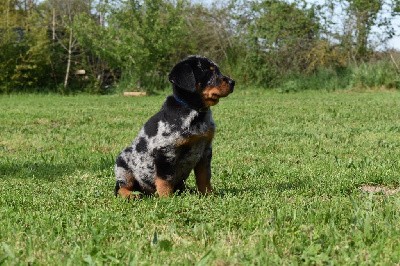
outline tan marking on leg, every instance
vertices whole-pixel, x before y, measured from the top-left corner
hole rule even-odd
[[[134,195],[132,194],[132,190],[130,190],[126,187],[121,187],[118,191],[118,193],[122,198],[127,199],[132,199],[139,198],[139,195]]]
[[[129,200],[130,199],[138,199],[142,196],[132,194],[134,187],[134,183],[137,182],[132,174],[128,173],[125,174],[126,184],[125,186],[119,188],[118,193],[121,197]]]
[[[173,185],[169,182],[158,177],[156,177],[155,180],[155,185],[156,187],[157,193],[159,196],[160,197],[167,197],[173,194]]]

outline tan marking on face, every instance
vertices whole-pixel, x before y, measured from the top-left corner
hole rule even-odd
[[[204,104],[205,102],[206,107],[214,106],[215,105],[219,102],[219,98],[228,96],[230,92],[230,88],[229,84],[225,81],[222,81],[220,85],[218,86],[209,86],[205,88],[202,92],[202,97]]]

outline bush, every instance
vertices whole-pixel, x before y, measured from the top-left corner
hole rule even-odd
[[[389,60],[382,60],[378,61],[374,61],[358,65],[354,65],[344,68],[339,68],[335,69],[329,68],[323,68],[318,70],[313,73],[308,75],[297,73],[291,74],[282,79],[278,86],[278,90],[281,92],[293,92],[305,90],[319,90],[321,89],[330,91],[349,88],[364,89],[386,88],[387,89],[400,89],[400,75],[397,71],[396,67]]]
[[[397,71],[395,67],[390,61],[386,60],[381,61],[364,63],[358,66],[353,68],[353,72],[351,76],[351,80],[350,87],[359,88],[377,88],[381,87],[389,89],[394,89],[392,88],[400,89],[400,75]]]
[[[278,87],[279,92],[293,92],[305,90],[326,90],[330,91],[347,88],[350,82],[351,73],[351,69],[345,68],[339,68],[335,69],[327,68],[322,68],[309,75],[301,74],[292,74],[285,77],[282,81]]]

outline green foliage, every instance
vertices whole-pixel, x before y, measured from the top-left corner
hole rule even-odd
[[[394,36],[396,31],[393,24],[395,15],[398,15],[396,11],[396,1],[388,0],[329,0],[330,9],[334,11],[336,6],[337,12],[343,13],[340,14],[342,22],[341,28],[342,33],[331,34],[333,38],[337,40],[347,51],[349,56],[349,60],[353,61],[352,63],[367,61],[373,56],[374,52],[380,48],[385,48],[385,44]],[[327,30],[333,25],[326,25]],[[374,30],[378,27],[378,31]]]
[[[51,55],[50,44],[47,35],[47,30],[44,28],[40,28],[32,27],[29,32],[27,32],[25,37],[26,47],[27,48],[25,53],[20,55],[18,59],[18,63],[15,67],[13,75],[11,77],[12,86],[15,88],[22,88],[25,90],[33,90],[39,87],[44,87],[49,80],[49,74],[51,73],[50,64],[50,53]]]
[[[288,75],[282,79],[277,87],[279,92],[293,92],[305,90],[321,90],[321,89],[330,91],[344,89],[400,89],[400,75],[394,64],[386,59],[382,59],[372,62],[364,63],[343,68],[330,69],[326,68],[319,69],[311,74],[302,75],[294,73]]]
[[[396,13],[400,13],[400,1],[398,0],[393,0],[392,5],[393,3],[393,12]]]
[[[357,39],[356,48],[356,55],[355,55],[357,59],[362,59],[366,58],[368,51],[368,38],[370,34],[372,27],[376,25],[376,21],[378,14],[381,10],[384,4],[384,0],[349,0],[349,9],[351,13],[355,16],[356,20],[356,41]]]
[[[0,6],[0,11],[9,19],[0,20],[0,31],[4,30],[5,34],[2,37],[0,43],[2,50],[0,57],[0,65],[2,70],[0,74],[0,92],[10,92],[35,91],[40,88],[42,90],[53,90],[56,85],[56,78],[57,74],[56,70],[59,65],[57,61],[52,60],[60,55],[55,55],[58,50],[54,49],[48,35],[47,25],[42,6],[38,6],[37,12],[30,11],[27,5],[25,10],[21,9],[19,1],[14,1],[15,3],[4,10],[4,6]]]
[[[115,7],[110,6],[113,15],[108,22],[108,27],[97,24],[87,15],[81,16],[74,25],[79,39],[86,49],[93,51],[100,58],[108,62],[112,68],[121,68],[123,80],[130,80],[128,89],[140,89],[151,90],[163,88],[167,85],[166,75],[172,65],[183,56],[178,52],[186,45],[186,32],[184,26],[184,18],[181,14],[185,5],[183,1],[178,1],[175,5],[168,1],[156,0],[147,0],[142,2],[138,1],[123,2]]]
[[[248,39],[248,44],[252,46],[245,59],[246,71],[250,73],[250,78],[258,84],[266,86],[274,86],[276,81],[289,72],[306,72],[309,67],[308,56],[318,36],[318,31],[319,25],[313,8],[307,9],[308,8],[300,9],[296,3],[288,3],[281,1],[265,1],[260,3],[256,2],[251,5],[252,11],[255,17],[247,22],[249,30]]]
[[[111,96],[4,95],[0,97],[0,262],[7,265],[19,264],[52,265],[63,263],[72,265],[93,264],[188,265],[196,264],[217,265],[240,265],[355,264],[393,265],[400,261],[400,194],[368,193],[360,191],[361,184],[380,185],[394,190],[399,187],[400,158],[400,114],[397,110],[400,97],[398,92],[361,93],[345,92],[328,93],[311,91],[292,94],[282,94],[264,90],[247,90],[239,86],[234,93],[212,108],[218,128],[213,144],[213,183],[217,193],[213,196],[203,197],[189,193],[167,199],[153,197],[128,202],[113,196],[114,181],[113,164],[116,156],[132,139],[146,120],[158,110],[165,96],[134,98]],[[189,179],[189,187],[196,187],[192,175]]]
[[[348,68],[340,68],[334,69],[322,68],[311,74],[304,75],[295,74],[286,76],[278,87],[278,92],[294,92],[306,90],[324,90],[331,91],[344,89],[349,87],[352,71]]]
[[[14,70],[16,66],[16,62],[15,58],[18,56],[19,50],[19,45],[14,44],[13,38],[14,39],[16,35],[12,32],[6,32],[0,40],[0,50],[2,51],[0,54],[0,92],[8,92],[12,90],[11,80],[11,76],[13,75]]]
[[[393,63],[385,60],[382,60],[377,62],[371,63],[363,63],[356,67],[354,67],[351,79],[350,87],[355,88],[381,88],[396,89],[400,89],[400,75],[395,67]]]
[[[0,48],[1,52],[0,55],[0,92],[10,92],[13,88],[11,78],[13,75],[16,67],[18,63],[18,59],[21,50],[26,52],[26,45],[19,41],[17,41],[21,39],[21,27],[15,27],[20,25],[20,21],[23,17],[16,11],[14,5],[16,4],[15,1],[5,1],[0,4]]]

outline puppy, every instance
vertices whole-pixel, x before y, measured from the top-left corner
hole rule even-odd
[[[178,191],[183,191],[185,187],[185,181],[194,169],[197,188],[202,195],[212,192],[211,179],[212,142],[215,130],[215,126],[210,107],[217,104],[220,98],[227,96],[234,91],[235,81],[221,73],[217,65],[209,59],[199,56],[190,56],[174,66],[169,75],[169,80],[173,86],[173,95],[167,97],[160,111],[153,116],[146,122],[136,138],[131,145],[122,151],[116,159],[115,168],[116,181],[115,194],[127,198],[138,197],[138,194],[151,195],[156,193],[161,197],[167,197]]]

